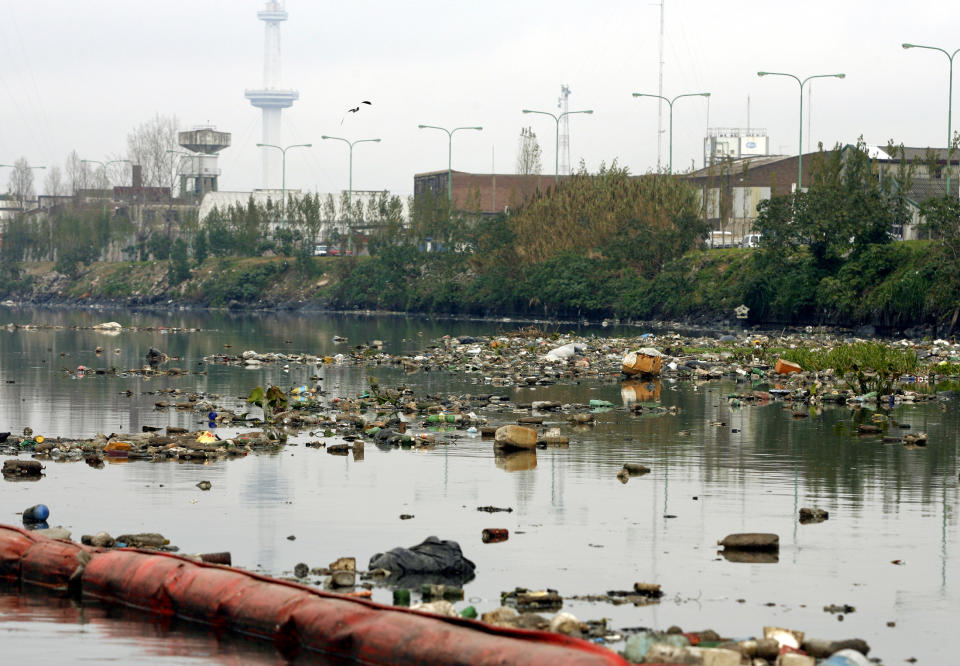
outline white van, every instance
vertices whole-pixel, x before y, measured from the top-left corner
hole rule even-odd
[[[319,245],[315,245],[313,256],[327,256],[328,252],[328,245],[323,245],[317,244]]]
[[[761,234],[756,233],[752,233],[744,236],[744,237],[741,243],[741,247],[746,248],[755,248],[759,247],[761,236]]]

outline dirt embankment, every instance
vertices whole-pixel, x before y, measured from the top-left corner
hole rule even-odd
[[[16,301],[33,303],[147,305],[174,302],[188,306],[245,308],[302,306],[309,304],[321,305],[320,290],[331,281],[320,261],[312,265],[314,270],[306,271],[293,260],[282,258],[252,258],[248,259],[209,259],[199,266],[190,270],[189,278],[175,283],[167,261],[121,262],[102,262],[83,267],[73,277],[55,271],[52,262],[35,262],[22,264],[22,275],[18,285],[6,293],[6,298]]]

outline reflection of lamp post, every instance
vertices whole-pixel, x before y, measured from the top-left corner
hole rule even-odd
[[[452,208],[452,136],[456,131],[465,130],[473,130],[482,131],[482,126],[458,127],[451,130],[441,127],[421,124],[417,127],[421,129],[427,128],[440,130],[448,133],[448,198]]]
[[[555,184],[559,184],[559,121],[565,116],[575,114],[592,114],[594,110],[569,111],[561,113],[557,115],[549,112],[523,109],[521,113],[528,114],[540,114],[549,116],[555,120],[556,126],[556,135],[555,148],[556,152],[555,167]]]
[[[286,200],[285,191],[285,157],[287,149],[298,147],[312,147],[312,144],[295,144],[282,147],[273,144],[257,143],[256,147],[270,147],[280,150],[282,154],[282,185],[281,218],[281,227],[285,222],[285,204]]]
[[[660,99],[668,103],[669,109],[669,173],[672,173],[672,131],[673,105],[676,100],[683,97],[697,96],[710,97],[711,93],[707,92],[701,93],[690,93],[678,95],[670,99],[659,95],[639,93],[634,92],[633,97],[651,97]]]
[[[926,46],[907,43],[902,43],[902,49],[918,48],[939,51],[943,53],[948,57],[949,63],[948,111],[948,134],[947,179],[946,183],[947,187],[947,196],[951,195],[950,186],[953,142],[952,131],[952,82],[953,58],[960,50],[958,49],[950,53],[943,49],[938,47]]]
[[[352,142],[344,138],[324,135],[320,136],[322,140],[338,140],[347,143],[349,147],[349,173],[348,208],[350,215],[351,228],[348,237],[348,246],[352,251],[352,229],[353,225],[352,190],[352,160],[353,148],[355,144],[363,142],[381,142],[380,138],[354,140]]]
[[[759,77],[770,75],[790,77],[797,81],[800,87],[800,94],[799,115],[800,119],[799,128],[798,165],[798,174],[797,191],[802,192],[802,158],[803,98],[803,87],[806,82],[816,78],[834,78],[845,79],[845,73],[812,75],[802,80],[796,76],[788,73],[761,71],[757,73]]]

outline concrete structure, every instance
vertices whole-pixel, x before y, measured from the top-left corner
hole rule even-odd
[[[220,173],[218,166],[218,152],[231,145],[231,134],[227,132],[217,132],[213,126],[203,126],[178,133],[178,144],[192,153],[181,160],[179,172],[180,180],[180,195],[184,197],[188,196],[199,200],[208,192],[218,190],[218,180]]]
[[[264,10],[258,12],[257,18],[265,22],[263,80],[262,89],[245,90],[245,96],[252,105],[262,110],[262,143],[282,146],[282,133],[281,110],[292,106],[293,102],[300,98],[297,90],[280,88],[281,76],[281,54],[280,23],[287,20],[288,15],[284,8],[283,0],[269,0]],[[279,150],[262,149],[262,189],[275,189],[280,185],[281,173]]]
[[[734,244],[739,243],[744,236],[752,231],[757,215],[756,205],[772,196],[788,195],[795,190],[797,174],[797,156],[756,156],[737,159],[728,159],[683,176],[700,191],[706,217],[713,230],[720,232],[731,232]],[[805,181],[810,183],[810,170],[815,152],[804,156],[803,175]]]
[[[766,130],[759,128],[708,128],[704,143],[704,168],[723,162],[725,160],[737,160],[750,157],[765,156],[769,155],[769,143]]]
[[[452,175],[452,191],[453,209],[471,211],[479,210],[482,214],[498,214],[525,203],[539,191],[545,191],[555,186],[553,176],[536,174],[527,175],[511,174],[475,174],[453,170]],[[414,175],[414,197],[429,191],[438,197],[447,195],[447,170],[420,173]],[[559,175],[561,183],[572,176]]]

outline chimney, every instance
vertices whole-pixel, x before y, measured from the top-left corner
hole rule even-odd
[[[139,190],[142,186],[142,166],[139,164],[135,164],[131,166],[132,182],[132,187]]]

